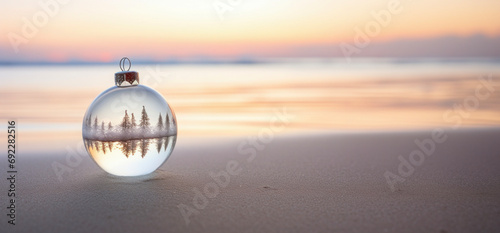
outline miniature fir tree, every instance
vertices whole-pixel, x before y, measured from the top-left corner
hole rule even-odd
[[[143,107],[141,116],[140,127],[144,129],[149,127],[150,125],[149,118],[144,106]]]
[[[122,129],[129,129],[130,127],[130,120],[126,109],[125,111],[125,115],[121,124]]]
[[[169,130],[170,126],[169,125],[169,117],[168,113],[166,113],[166,117],[164,118],[166,118],[165,123],[165,129],[168,130]]]
[[[97,132],[98,128],[98,119],[99,118],[95,117],[93,129],[94,128]]]
[[[163,121],[161,113],[160,112],[158,120],[157,127],[159,131],[163,130]]]
[[[131,128],[135,128],[137,126],[134,114],[133,112],[131,115]]]

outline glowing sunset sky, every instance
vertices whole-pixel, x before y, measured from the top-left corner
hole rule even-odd
[[[243,0],[233,6],[229,5],[227,0],[139,1],[68,1],[64,4],[51,0],[42,0],[41,2],[56,3],[58,8],[49,7],[54,13],[47,18],[42,6],[37,1],[7,1],[2,3],[2,11],[0,15],[0,61],[63,61],[72,60],[97,61],[110,61],[125,55],[157,60],[170,58],[206,56],[221,57],[236,57],[248,55],[269,56],[281,56],[286,53],[296,57],[305,54],[289,52],[292,48],[304,46],[330,45],[344,42],[351,44],[355,35],[354,28],[358,27],[362,29],[373,20],[372,11],[387,10],[390,0],[374,0],[370,1],[352,0],[322,1],[290,0],[285,1]],[[475,1],[471,0],[421,0],[417,1],[400,0],[401,13],[392,15],[389,24],[381,29],[379,34],[373,37],[371,41],[380,42],[401,39],[412,39],[431,38],[451,35],[464,37],[479,34],[497,38],[500,34],[500,1],[492,0]],[[37,31],[28,36],[24,35],[22,31],[26,24],[24,19],[35,24]],[[16,53],[11,42],[14,34],[25,39],[16,47],[20,50]],[[222,14],[214,8],[214,3],[232,8]]]

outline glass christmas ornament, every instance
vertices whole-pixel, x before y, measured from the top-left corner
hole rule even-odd
[[[138,176],[151,173],[161,166],[171,154],[176,143],[177,127],[175,114],[161,94],[146,86],[139,84],[139,76],[137,72],[130,71],[131,63],[128,58],[123,58],[120,62],[121,72],[115,73],[115,86],[106,90],[96,97],[88,109],[83,119],[82,134],[87,151],[98,165],[108,173],[119,176]]]

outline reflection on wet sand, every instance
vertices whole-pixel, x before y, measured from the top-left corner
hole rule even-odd
[[[148,154],[149,148],[151,144],[156,145],[156,149],[159,154],[162,150],[167,150],[169,143],[172,143],[172,138],[175,144],[175,136],[168,136],[166,137],[150,138],[142,139],[119,141],[104,141],[84,139],[87,150],[94,150],[104,155],[114,150],[118,150],[127,158],[134,156],[139,156],[139,155],[143,158]]]

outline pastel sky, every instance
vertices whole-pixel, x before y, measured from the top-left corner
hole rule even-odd
[[[97,61],[110,61],[126,55],[155,60],[174,58],[207,56],[211,57],[278,56],[306,56],[298,52],[294,53],[292,48],[353,42],[356,27],[362,29],[374,19],[371,13],[387,9],[390,2],[399,3],[400,14],[391,14],[390,23],[372,38],[375,43],[403,39],[425,39],[452,35],[465,37],[478,34],[490,37],[500,37],[500,1],[496,0],[399,0],[283,0],[279,1],[259,0],[186,0],[178,1],[168,0],[146,1],[116,0],[108,1],[36,0],[32,1],[3,1],[0,16],[0,61],[45,61],[62,62],[70,60]],[[22,32],[28,23],[37,29],[29,35]],[[47,3],[49,10],[45,10],[41,3]],[[12,39],[19,44],[13,46]]]

